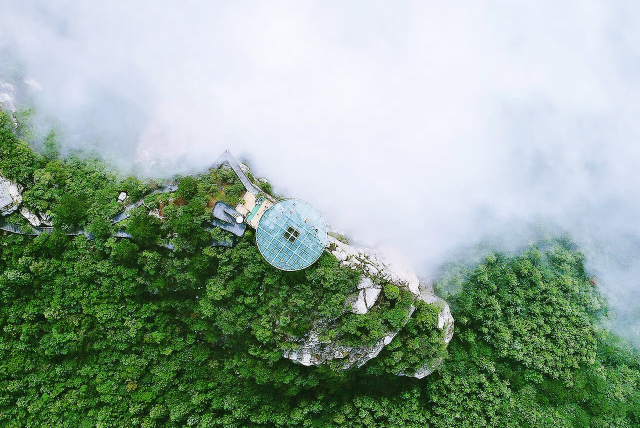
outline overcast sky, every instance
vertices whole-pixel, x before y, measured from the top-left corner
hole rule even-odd
[[[536,231],[568,230],[588,255],[589,266],[618,312],[617,325],[640,344],[640,231],[638,163],[640,156],[640,5],[631,1],[491,1],[457,2],[306,1],[246,2],[109,0],[101,2],[0,0],[0,79],[31,79],[19,95],[36,103],[39,114],[57,121],[67,146],[97,149],[108,159],[121,155],[122,170],[157,159],[173,159],[167,174],[204,171],[226,148],[271,180],[277,192],[309,201],[323,213],[328,223],[364,241],[395,246],[405,253],[418,273],[427,280],[436,278],[439,266],[458,251],[488,238],[512,249],[527,243]]]

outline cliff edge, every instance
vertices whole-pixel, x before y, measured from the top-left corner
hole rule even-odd
[[[411,319],[419,301],[437,311],[437,328],[444,346],[452,339],[454,330],[454,321],[448,304],[436,295],[430,285],[421,282],[400,253],[390,248],[375,249],[351,245],[329,236],[328,252],[338,259],[342,265],[361,271],[361,278],[356,290],[347,298],[345,314],[364,317],[368,314],[379,312],[392,300],[396,289],[408,292],[411,302],[404,312],[404,321],[394,324],[400,328],[390,328],[372,344],[358,345],[347,344],[339,340],[329,340],[328,330],[334,328],[339,320],[318,319],[297,350],[285,350],[284,357],[307,366],[318,365],[333,361],[343,369],[362,366],[379,355],[382,350],[393,341]],[[400,371],[395,374],[422,378],[433,372],[441,362],[441,358],[436,358],[408,371]]]

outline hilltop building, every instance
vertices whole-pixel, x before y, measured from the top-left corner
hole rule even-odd
[[[273,266],[281,270],[292,271],[304,269],[312,265],[322,254],[327,244],[326,225],[319,212],[310,205],[302,201],[291,199],[284,200],[279,202],[251,182],[241,165],[229,152],[225,151],[218,160],[216,164],[217,169],[227,162],[245,186],[246,191],[242,196],[240,202],[235,208],[235,213],[226,212],[239,222],[243,222],[250,227],[256,230],[256,243],[263,257]],[[214,206],[214,216],[224,220],[216,215]]]
[[[257,229],[262,216],[270,207],[276,203],[275,199],[263,191],[250,180],[244,170],[248,171],[248,167],[239,163],[237,159],[227,150],[219,157],[213,168],[220,168],[227,163],[242,183],[246,190],[240,199],[240,203],[234,208],[237,212],[236,216],[242,216],[242,220],[253,229]]]

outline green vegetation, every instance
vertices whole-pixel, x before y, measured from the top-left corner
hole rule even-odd
[[[230,171],[220,170],[180,180],[177,193],[150,194],[159,184],[114,174],[99,161],[76,154],[62,160],[56,153],[55,135],[50,136],[44,156],[35,152],[14,131],[9,117],[0,111],[0,173],[24,184],[24,203],[30,210],[51,215],[58,231],[33,237],[7,233],[0,235],[0,427],[184,427],[426,427],[631,427],[640,425],[640,355],[619,338],[598,326],[607,306],[585,273],[583,256],[567,239],[535,244],[519,254],[491,254],[477,267],[445,275],[437,285],[442,292],[457,290],[447,297],[457,324],[455,336],[445,351],[437,325],[437,307],[416,303],[401,286],[382,282],[382,298],[367,315],[344,314],[345,298],[355,290],[360,273],[342,267],[327,253],[310,269],[296,272],[280,272],[261,259],[250,231],[231,249],[201,245],[225,233],[201,227],[216,199],[235,204],[243,190]],[[306,368],[281,357],[284,349],[296,349],[317,318],[335,320],[334,339],[354,344],[371,342],[404,323],[413,304],[415,311],[393,341],[377,357],[359,369],[337,370],[334,364]],[[124,207],[116,198],[124,190],[132,200],[145,199],[128,220],[115,226],[108,220]],[[393,374],[410,372],[439,357],[444,361],[436,372],[421,380]],[[96,239],[67,236],[65,228],[78,226],[89,229]],[[116,227],[130,232],[133,239],[113,238]],[[175,252],[156,244],[170,241],[175,244]],[[155,208],[165,218],[161,220],[146,214]],[[6,220],[24,224],[17,212]]]
[[[416,308],[409,320],[402,328],[399,333],[388,346],[383,349],[379,356],[367,365],[366,373],[377,374],[387,373],[394,374],[402,373],[411,375],[426,366],[436,369],[446,355],[446,345],[444,341],[445,330],[440,330],[432,327],[438,324],[438,315],[440,308],[436,305],[429,305],[421,301],[414,302]]]
[[[428,389],[438,411],[436,426],[469,426],[474,422],[483,426],[531,426],[626,427],[637,426],[640,419],[640,358],[637,351],[611,342],[619,340],[609,332],[598,328],[598,321],[604,311],[604,301],[598,294],[584,269],[584,258],[568,240],[561,239],[547,243],[539,243],[514,256],[491,254],[480,265],[467,272],[458,272],[460,277],[451,276],[439,286],[443,289],[462,288],[450,300],[458,331],[449,347],[450,356]],[[619,359],[612,359],[611,354],[619,353]],[[463,397],[459,401],[450,397]]]

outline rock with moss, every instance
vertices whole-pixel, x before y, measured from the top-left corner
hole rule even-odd
[[[342,264],[360,272],[362,277],[356,288],[347,298],[343,314],[335,319],[320,319],[315,321],[311,330],[304,338],[296,338],[300,344],[297,349],[284,350],[285,357],[304,365],[310,366],[328,363],[340,369],[359,368],[378,356],[411,322],[417,307],[426,308],[435,315],[426,328],[432,330],[437,338],[433,348],[441,351],[452,338],[454,321],[447,303],[436,295],[428,284],[422,284],[399,253],[391,249],[374,249],[349,245],[329,234],[328,251]],[[433,372],[442,360],[441,353],[435,353],[433,358],[425,358],[412,364],[377,364],[381,369],[398,374],[421,378]],[[425,335],[423,331],[413,331],[413,336]],[[431,355],[428,351],[423,355]]]

